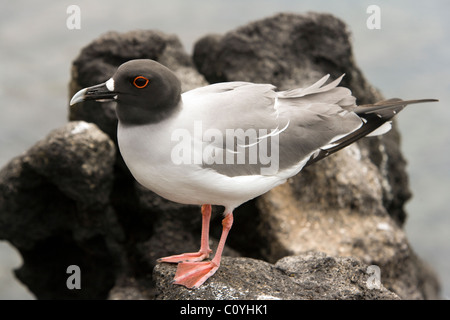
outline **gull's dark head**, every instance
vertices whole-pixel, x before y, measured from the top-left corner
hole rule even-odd
[[[157,62],[149,59],[138,59],[129,61],[121,65],[113,76],[104,83],[83,89],[77,92],[72,98],[70,102],[71,106],[77,103],[88,100],[105,101],[115,100],[117,103],[116,112],[119,120],[124,124],[143,124],[157,122],[171,114],[177,107],[180,101],[181,93],[181,84],[177,77],[171,70]]]

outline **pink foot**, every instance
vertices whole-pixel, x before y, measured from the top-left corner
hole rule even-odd
[[[174,278],[174,284],[183,285],[189,288],[197,288],[202,285],[205,281],[215,273],[219,267],[217,264],[212,261],[207,261],[203,262],[184,262],[179,264]]]
[[[187,253],[176,255],[161,258],[156,261],[161,262],[174,263],[187,262],[196,262],[201,261],[208,258],[209,257],[209,253],[213,251],[211,250],[207,250],[209,251],[201,251],[194,253]]]

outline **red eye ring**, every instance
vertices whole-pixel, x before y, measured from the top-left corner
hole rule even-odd
[[[146,87],[148,85],[149,81],[149,79],[142,76],[136,76],[133,81],[133,85],[137,88],[141,89]],[[143,80],[145,81],[142,81]]]

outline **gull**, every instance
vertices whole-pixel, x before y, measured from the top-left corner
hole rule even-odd
[[[201,205],[202,223],[200,251],[161,258],[159,262],[178,263],[174,283],[190,288],[198,288],[217,271],[228,234],[232,226],[234,209],[247,201],[265,193],[297,174],[305,167],[322,159],[366,136],[380,135],[390,130],[393,117],[408,104],[438,101],[433,99],[409,100],[391,99],[372,104],[359,106],[348,88],[338,86],[344,75],[327,84],[329,74],[307,87],[278,91],[274,85],[239,81],[212,84],[182,93],[181,82],[171,70],[157,62],[149,59],[130,60],[121,65],[110,79],[103,83],[78,91],[69,102],[71,106],[83,101],[92,100],[102,101],[115,100],[116,104],[118,145],[122,156],[131,173],[138,182],[162,197],[178,203]],[[209,228],[212,205],[224,206],[223,230],[214,256],[210,261]]]

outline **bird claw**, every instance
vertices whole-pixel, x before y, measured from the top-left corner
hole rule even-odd
[[[174,284],[182,285],[188,288],[193,289],[200,287],[204,282],[216,272],[219,267],[217,264],[212,261],[207,261],[203,262],[184,262],[179,264],[174,278]]]

